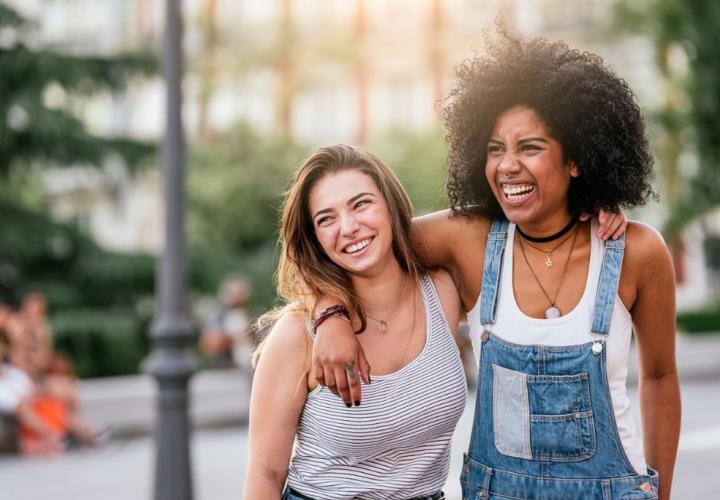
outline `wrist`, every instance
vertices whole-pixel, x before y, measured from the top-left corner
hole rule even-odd
[[[322,309],[313,319],[313,331],[316,332],[320,325],[330,318],[337,317],[350,322],[350,318],[348,308],[343,304],[336,304]]]

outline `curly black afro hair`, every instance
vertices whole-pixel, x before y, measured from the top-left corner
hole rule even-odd
[[[568,196],[570,214],[576,215],[582,212],[594,213],[600,208],[610,211],[644,204],[649,196],[656,197],[650,185],[653,164],[644,130],[644,122],[634,96],[626,82],[605,66],[600,56],[571,49],[563,42],[553,42],[540,38],[526,41],[509,34],[504,27],[498,27],[496,40],[488,37],[486,51],[466,61],[457,68],[457,81],[449,96],[444,112],[448,142],[450,146],[447,191],[453,213],[462,215],[481,214],[492,217],[503,214],[484,176],[488,141],[498,115],[517,104],[534,109],[546,125],[550,133],[562,145],[565,161],[576,163],[581,175],[571,180]]]

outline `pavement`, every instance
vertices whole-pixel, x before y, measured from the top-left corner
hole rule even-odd
[[[155,414],[155,386],[151,378],[141,376],[82,381],[81,392],[85,415],[96,422],[114,426],[114,439],[101,449],[70,452],[56,458],[30,459],[14,456],[0,457],[0,500],[43,500],[50,498],[61,500],[113,500],[148,499],[152,498],[155,461],[154,442],[147,434],[152,430]],[[191,384],[192,402],[191,414],[196,430],[191,438],[195,500],[227,500],[240,498],[244,481],[247,449],[247,413],[249,386],[248,375],[236,369],[198,373]],[[720,468],[720,393],[720,335],[689,336],[680,334],[677,345],[677,356],[683,396],[683,426],[675,478],[673,499],[717,498],[714,478]],[[471,429],[473,401],[471,397],[454,435],[450,475],[445,490],[450,500],[461,498],[458,479],[460,473],[463,449],[467,446]],[[629,387],[637,411],[637,368],[630,368]]]

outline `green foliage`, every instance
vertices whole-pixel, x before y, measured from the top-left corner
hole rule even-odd
[[[66,309],[53,314],[51,324],[53,332],[55,348],[59,351],[69,354],[73,360],[75,372],[81,377],[96,377],[136,373],[140,362],[147,354],[147,339],[145,335],[149,318],[141,318],[132,308],[106,310],[94,308],[92,309]]]
[[[408,131],[398,130],[385,134],[381,137],[371,139],[368,149],[379,156],[395,171],[413,202],[416,215],[447,208],[448,204],[444,186],[446,176],[447,152],[447,146],[441,130],[437,128],[420,133],[412,133]]]
[[[666,121],[660,123],[671,138],[677,141],[685,123],[689,124],[696,143],[699,165],[698,171],[691,175],[684,187],[671,201],[671,215],[666,224],[666,232],[675,233],[687,224],[720,204],[720,123],[717,119],[717,114],[720,109],[720,9],[720,3],[703,0],[646,0],[642,2],[626,0],[618,3],[618,21],[624,28],[649,35],[655,42],[658,65],[668,85],[674,85],[682,90],[689,104],[688,111],[670,108],[663,110]],[[670,69],[673,50],[681,50],[687,55],[689,74],[685,77],[679,77]],[[678,99],[665,100],[671,102]]]
[[[150,144],[119,137],[102,137],[89,132],[72,108],[78,104],[78,98],[101,92],[119,91],[135,75],[154,71],[156,64],[153,57],[146,54],[126,54],[110,57],[72,55],[30,43],[33,25],[8,6],[0,2],[0,26],[3,30],[3,39],[8,41],[0,46],[0,117],[0,175],[6,175],[15,164],[32,165],[36,163],[58,165],[84,162],[97,165],[110,153],[119,154],[132,167],[155,149]],[[48,93],[54,96],[51,100]]]
[[[677,324],[678,330],[689,333],[720,333],[720,308],[683,312],[677,315]]]
[[[192,151],[188,172],[188,183],[191,237],[194,241],[212,245],[219,244],[241,253],[259,248],[276,238],[277,223],[282,194],[289,184],[291,175],[307,153],[305,149],[281,137],[260,137],[245,125],[239,125],[227,134],[209,143],[196,146]]]

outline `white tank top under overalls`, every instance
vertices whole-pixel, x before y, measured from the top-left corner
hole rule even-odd
[[[396,372],[386,375],[374,375],[370,385],[362,385],[363,398],[361,406],[348,408],[326,388],[321,386],[309,393],[297,427],[295,452],[288,471],[288,486],[308,497],[325,500],[342,499],[404,499],[436,493],[447,481],[451,436],[465,406],[467,387],[460,357],[430,276],[424,275],[419,284],[425,307],[426,337],[424,348],[416,358]]]
[[[587,282],[581,300],[573,310],[556,319],[537,319],[525,315],[516,304],[512,286],[513,264],[513,244],[516,224],[509,225],[498,294],[496,321],[493,330],[496,335],[506,341],[523,345],[537,345],[560,346],[579,344],[592,341],[591,331],[593,308],[602,264],[603,242],[596,236],[597,224],[593,219],[591,230],[591,250]],[[643,454],[642,443],[635,426],[626,387],[630,343],[632,331],[632,318],[620,298],[616,296],[607,342],[607,376],[618,433],[625,452],[631,464],[638,473],[644,474],[647,469]],[[479,319],[479,300],[468,314],[470,334],[476,359],[479,363],[480,338],[483,328]]]

